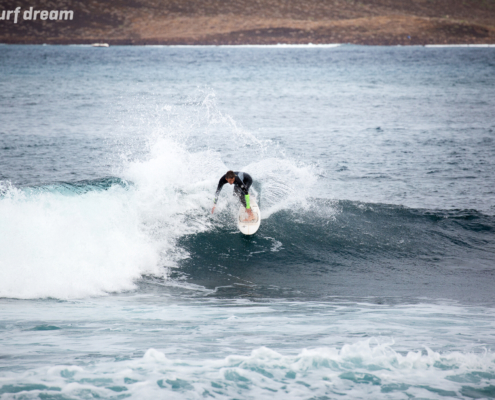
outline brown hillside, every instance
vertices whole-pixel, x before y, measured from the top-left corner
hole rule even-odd
[[[103,42],[111,44],[265,44],[288,43],[345,43],[368,44],[481,44],[486,43],[495,44],[495,0],[306,0],[302,2],[293,0],[252,0],[248,1],[230,0],[120,0],[112,1],[38,0],[34,2],[27,0],[1,0],[0,12],[21,7],[20,22],[14,24],[12,15],[10,20],[0,20],[0,43],[86,43]],[[31,6],[36,10],[74,10],[74,21],[24,21],[21,14]]]

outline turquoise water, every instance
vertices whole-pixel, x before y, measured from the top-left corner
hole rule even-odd
[[[0,399],[176,398],[260,399],[495,398],[494,317],[495,201],[493,179],[495,171],[495,48],[455,48],[330,46],[284,47],[114,47],[106,49],[81,46],[0,46]],[[254,237],[240,236],[234,222],[237,207],[228,187],[223,189],[215,215],[211,215],[212,198],[219,178],[228,168],[250,172],[264,221]]]

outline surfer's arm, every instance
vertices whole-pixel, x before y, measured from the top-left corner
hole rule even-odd
[[[214,204],[216,204],[221,190],[222,190],[223,187],[227,182],[225,178],[225,176],[223,176],[219,181],[216,192],[215,191]]]
[[[212,209],[212,213],[214,213],[214,212],[219,195],[222,188],[227,182],[225,178],[225,176],[223,176],[220,180],[218,184],[217,189],[215,193],[214,201],[214,205]]]

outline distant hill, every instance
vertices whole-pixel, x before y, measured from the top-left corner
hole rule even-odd
[[[0,0],[0,17],[20,6],[19,22],[13,23],[14,14],[10,14],[10,20],[0,20],[0,43],[23,43],[86,44],[98,42],[113,44],[266,44],[289,43],[348,43],[377,45],[440,44],[495,44],[495,0],[261,0],[117,0],[113,1],[93,0]],[[54,11],[69,10],[74,11],[73,20],[39,20],[23,20],[23,13],[28,9]]]

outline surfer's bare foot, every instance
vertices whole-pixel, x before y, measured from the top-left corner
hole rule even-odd
[[[246,210],[248,214],[248,217],[243,221],[247,222],[255,220],[255,216],[252,211],[251,209],[246,209]]]

